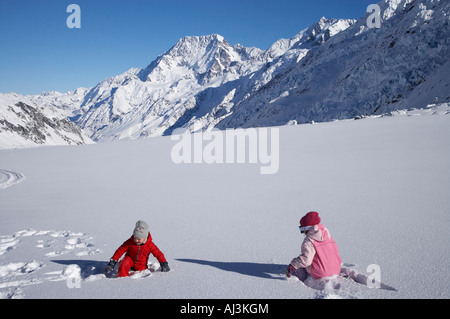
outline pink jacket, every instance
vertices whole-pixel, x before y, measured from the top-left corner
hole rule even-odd
[[[334,275],[340,273],[342,260],[338,252],[338,246],[331,236],[329,232],[321,223],[313,227],[308,233],[301,246],[301,253],[299,257],[295,258],[291,261],[291,265],[295,268],[305,268],[311,276],[317,279]]]

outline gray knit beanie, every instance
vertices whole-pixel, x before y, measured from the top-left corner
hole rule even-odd
[[[136,238],[147,238],[148,236],[149,229],[148,224],[144,221],[141,220],[137,222],[134,230],[133,235]]]

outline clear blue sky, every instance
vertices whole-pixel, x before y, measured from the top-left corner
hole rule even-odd
[[[145,67],[159,55],[165,52],[181,38],[188,35],[206,35],[217,33],[223,36],[232,45],[239,43],[245,46],[254,46],[265,50],[279,38],[289,38],[317,21],[323,16],[327,18],[359,18],[363,16],[368,5],[379,0],[192,0],[0,0],[0,92],[16,92],[22,94],[36,94],[51,90],[66,92],[81,87],[91,87],[108,77],[122,73],[132,67]],[[66,12],[68,5],[74,3],[81,7],[81,29],[69,29],[65,23],[70,14]]]

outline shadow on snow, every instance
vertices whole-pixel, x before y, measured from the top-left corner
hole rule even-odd
[[[70,265],[78,265],[80,268],[80,275],[82,280],[83,280],[93,275],[105,274],[105,269],[108,263],[107,261],[84,260],[50,260],[55,263],[69,266]],[[106,276],[109,277],[111,276]]]
[[[176,259],[177,261],[192,263],[201,265],[214,267],[224,271],[234,272],[239,274],[261,278],[269,279],[273,279],[284,280],[283,276],[286,265],[282,264],[269,264],[246,262],[227,262],[211,261],[195,259]]]

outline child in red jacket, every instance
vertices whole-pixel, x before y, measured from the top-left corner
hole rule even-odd
[[[129,270],[141,271],[147,269],[147,265],[150,254],[152,254],[156,257],[160,264],[162,273],[170,270],[170,269],[164,255],[152,241],[152,238],[149,231],[148,224],[144,221],[138,221],[134,230],[133,235],[118,248],[110,260],[105,270],[108,275],[114,268],[116,264],[125,252],[126,254],[119,264],[118,273],[118,277],[124,277],[129,276]]]

